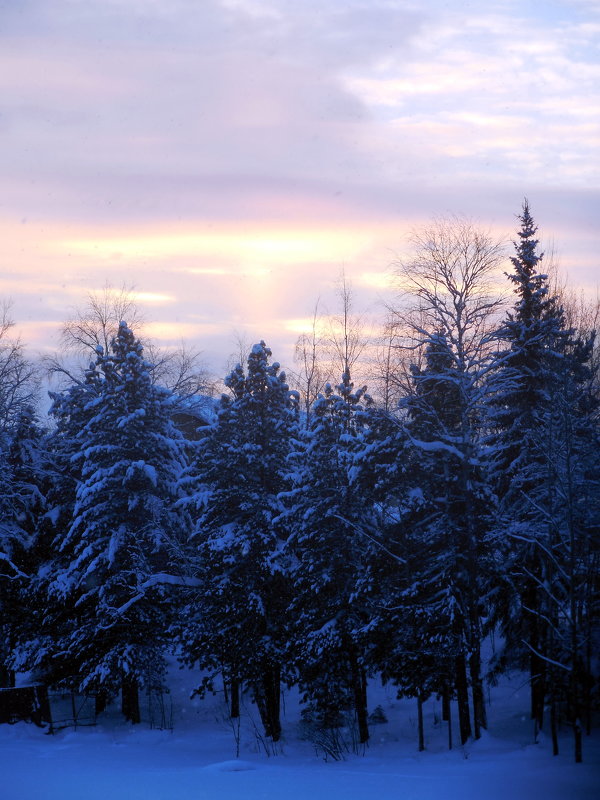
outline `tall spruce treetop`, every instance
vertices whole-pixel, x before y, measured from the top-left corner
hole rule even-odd
[[[556,297],[550,294],[548,276],[538,270],[544,254],[538,251],[539,242],[536,238],[537,227],[530,213],[528,203],[525,199],[520,219],[521,225],[515,245],[515,255],[510,259],[515,271],[507,276],[513,284],[517,299],[513,311],[509,313],[500,331],[500,337],[508,347],[498,355],[498,369],[490,384],[491,392],[489,423],[492,434],[489,440],[493,447],[492,461],[500,495],[525,491],[531,482],[532,454],[536,449],[535,438],[536,420],[548,406],[553,378],[560,370],[559,365],[569,334],[565,329],[564,313]]]
[[[547,276],[538,271],[542,257],[538,252],[536,229],[525,201],[510,279],[518,296],[513,310],[499,332],[506,348],[498,353],[495,373],[490,383],[488,422],[491,466],[502,513],[499,522],[505,554],[505,570],[510,581],[509,591],[498,593],[498,617],[503,629],[506,651],[512,660],[529,661],[532,717],[538,730],[542,726],[547,702],[555,709],[560,691],[567,693],[576,741],[576,761],[581,759],[581,731],[578,719],[587,644],[585,631],[590,574],[590,533],[597,524],[597,507],[591,499],[594,485],[597,495],[597,463],[589,444],[597,436],[593,392],[589,395],[593,336],[577,336],[568,326],[558,297],[551,295]],[[559,745],[553,729],[555,753]],[[550,715],[555,727],[556,714]],[[564,677],[570,675],[567,688]]]

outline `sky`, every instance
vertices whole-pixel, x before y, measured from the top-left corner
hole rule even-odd
[[[0,0],[0,298],[11,298],[16,327],[33,353],[56,349],[61,322],[106,284],[133,286],[150,325],[148,332],[168,347],[183,339],[204,351],[208,364],[218,373],[235,347],[236,335],[252,342],[265,339],[280,362],[291,363],[295,337],[307,328],[316,301],[335,311],[334,284],[342,269],[353,286],[356,306],[372,313],[389,296],[390,264],[407,254],[408,234],[438,216],[463,214],[500,237],[514,238],[522,200],[527,195],[545,247],[553,252],[570,284],[594,294],[598,285],[600,186],[600,4],[599,0],[514,0],[406,2],[402,0]]]

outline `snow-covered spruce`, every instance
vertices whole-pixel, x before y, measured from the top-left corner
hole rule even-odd
[[[284,666],[282,655],[287,635],[286,611],[289,600],[289,579],[282,554],[287,531],[278,520],[282,509],[279,494],[283,488],[286,460],[297,426],[297,397],[289,389],[277,362],[271,362],[271,350],[261,341],[250,350],[246,372],[239,364],[224,381],[232,395],[223,395],[215,422],[204,431],[191,471],[182,484],[190,497],[187,505],[195,519],[189,557],[202,584],[183,611],[177,629],[184,659],[191,664],[197,663],[212,676],[223,672],[230,691],[232,716],[237,716],[240,683],[250,687],[260,712],[266,736],[277,742],[281,734],[280,711],[280,682]]]
[[[147,581],[155,572],[168,572],[174,541],[181,536],[181,523],[172,507],[184,460],[184,441],[170,419],[171,393],[153,384],[141,344],[123,321],[108,354],[99,349],[95,365],[91,365],[84,383],[55,396],[52,411],[58,425],[51,441],[58,463],[64,470],[53,516],[56,523],[52,555],[40,571],[36,593],[43,604],[38,616],[39,636],[21,646],[22,664],[42,675],[50,683],[98,693],[99,702],[121,689],[125,716],[135,722],[139,719],[138,684],[161,681],[170,599],[163,584]]]

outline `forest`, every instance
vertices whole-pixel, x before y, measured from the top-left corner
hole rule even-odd
[[[417,237],[414,258],[399,267],[404,303],[391,305],[369,370],[361,360],[362,333],[354,323],[347,287],[327,359],[321,357],[317,326],[298,340],[296,372],[285,374],[265,340],[254,344],[224,379],[219,397],[184,352],[166,359],[137,333],[135,313],[125,306],[112,328],[102,313],[64,329],[85,356],[81,371],[57,356],[50,367],[62,377],[45,420],[36,404],[36,368],[12,333],[8,316],[0,331],[0,687],[14,687],[17,674],[30,673],[45,684],[92,695],[98,715],[117,697],[127,721],[140,722],[139,691],[164,684],[168,653],[197,670],[199,695],[225,681],[230,717],[237,718],[244,692],[256,704],[267,740],[281,738],[281,686],[297,686],[309,735],[334,757],[340,728],[350,720],[359,743],[370,740],[367,683],[377,676],[419,708],[419,749],[424,746],[421,706],[432,694],[441,698],[444,720],[457,708],[459,725],[449,746],[478,738],[487,726],[486,685],[511,669],[525,672],[534,727],[548,732],[557,753],[559,723],[572,726],[574,761],[583,761],[585,740],[600,706],[598,648],[600,641],[600,394],[597,308],[576,302],[547,274],[534,219],[525,200],[508,260],[503,245],[463,220],[437,221]]]

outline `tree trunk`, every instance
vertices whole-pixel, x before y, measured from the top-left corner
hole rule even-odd
[[[280,709],[280,667],[269,665],[264,669],[261,681],[255,687],[254,694],[263,725],[266,737],[271,739],[275,742],[279,741],[281,734]]]
[[[71,708],[74,728],[77,729],[78,717],[77,713],[76,696],[74,691],[71,691]]]
[[[449,703],[448,722],[448,749],[452,751],[453,745],[452,719],[451,711],[451,707]]]
[[[588,610],[588,626],[587,635],[585,679],[583,698],[584,704],[586,734],[589,736],[591,733],[592,719],[592,689],[594,682],[592,675],[592,636],[591,615]]]
[[[104,689],[100,688],[96,693],[95,698],[95,715],[98,716],[104,712],[108,704],[108,693]]]
[[[451,712],[452,714],[451,703],[452,694],[449,682],[445,682],[442,687],[441,698],[442,696],[442,720],[448,722],[448,749],[452,750],[453,745],[452,738],[452,725]]]
[[[141,721],[139,699],[139,690],[137,678],[128,675],[123,677],[122,682],[122,712],[126,720],[138,725]]]
[[[455,660],[457,701],[458,707],[461,744],[464,745],[468,740],[472,733],[470,718],[467,673],[464,652],[457,655]]]
[[[15,674],[13,670],[7,667],[3,664],[0,664],[0,688],[15,688]]]
[[[278,665],[271,668],[269,675],[269,690],[268,694],[272,733],[273,742],[279,741],[281,734],[280,707],[281,701],[281,683],[280,668]]]
[[[425,750],[424,734],[423,711],[423,701],[422,696],[420,693],[417,698],[418,722],[418,747],[420,753]]]
[[[350,660],[351,664],[353,695],[359,735],[359,742],[364,745],[369,739],[367,700],[367,683],[365,671],[360,668],[355,656],[351,655]]]
[[[576,717],[574,724],[575,750],[575,763],[582,763],[583,759],[582,754],[582,729],[580,720]]]
[[[442,691],[442,721],[449,721],[451,712],[450,688],[449,688],[448,684],[444,684]]]
[[[240,686],[238,680],[232,678],[230,685],[230,694],[231,698],[230,707],[230,714],[231,718],[236,719],[240,717]]]
[[[557,705],[553,685],[551,689],[550,708],[551,734],[553,750],[553,755],[555,756],[559,755],[558,733],[557,716]]]
[[[481,736],[481,728],[487,729],[487,722],[483,684],[481,676],[481,660],[479,647],[479,643],[473,645],[473,651],[469,659],[469,665],[472,689],[474,726],[474,737],[477,741]]]
[[[224,699],[228,709],[230,705],[228,689],[228,684],[226,679],[224,675],[223,676],[223,685]]]
[[[535,724],[535,741],[537,741],[537,733],[543,728],[544,704],[546,689],[545,684],[546,662],[536,654],[541,652],[541,639],[540,622],[538,613],[539,607],[539,600],[535,586],[529,586],[524,593],[525,605],[532,610],[529,626],[529,642],[531,646],[530,661],[531,712],[531,716]]]
[[[571,672],[569,689],[570,697],[570,701],[571,717],[574,735],[574,748],[575,762],[580,764],[583,760],[582,747],[582,728],[580,714],[581,709],[580,704],[579,692],[580,686],[579,675],[580,671],[576,651],[575,653]],[[575,651],[575,644],[572,649]],[[571,628],[575,628],[574,623]]]

